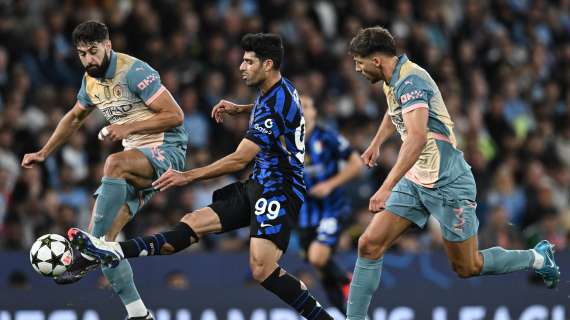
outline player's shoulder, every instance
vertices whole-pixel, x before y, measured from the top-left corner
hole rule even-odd
[[[411,73],[399,80],[395,88],[396,98],[404,103],[403,100],[410,100],[410,97],[419,97],[436,91],[435,83],[434,85],[431,81],[420,75]]]
[[[429,74],[425,69],[413,62],[408,60],[402,66],[400,72],[400,76],[398,80],[395,85],[396,91],[402,88],[409,87],[416,87],[422,89],[430,89],[435,84]]]
[[[341,137],[340,133],[336,130],[332,128],[318,124],[317,123],[314,130],[320,140],[324,141],[326,143],[332,144],[336,144],[337,142]]]
[[[141,73],[156,72],[149,64],[142,60],[136,57],[127,54],[121,53],[117,53],[117,66],[131,74]]]
[[[295,118],[298,122],[302,115],[302,112],[297,91],[290,81],[284,77],[270,90],[271,91],[260,100],[262,100],[263,108],[266,108],[279,117],[285,119],[289,122],[295,122]]]
[[[97,85],[97,79],[88,75],[86,71],[83,76],[81,88],[80,90],[84,90],[87,93],[93,92],[95,89]]]

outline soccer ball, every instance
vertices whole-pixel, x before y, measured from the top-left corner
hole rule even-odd
[[[62,236],[57,234],[47,234],[40,237],[35,241],[30,250],[30,261],[35,271],[44,276],[53,277],[60,275],[70,266],[73,260],[73,252],[70,244],[68,240]]]

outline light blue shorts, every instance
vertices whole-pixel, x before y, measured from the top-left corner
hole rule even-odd
[[[150,147],[141,147],[136,149],[143,153],[150,162],[154,170],[154,175],[153,180],[155,180],[170,168],[181,171],[185,169],[186,157],[186,145],[181,146],[163,145],[162,146]],[[133,216],[159,191],[152,187],[136,190],[132,185],[128,184],[127,201],[131,216]],[[99,187],[93,195],[97,196],[100,194],[101,187]]]
[[[454,242],[461,242],[477,234],[479,223],[476,214],[476,185],[472,174],[469,170],[450,184],[437,188],[426,188],[405,178],[401,179],[393,189],[386,205],[386,210],[413,222],[421,228],[424,228],[431,214],[439,221],[444,239]]]

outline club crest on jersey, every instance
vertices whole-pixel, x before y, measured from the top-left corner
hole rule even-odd
[[[123,88],[122,90],[121,85],[115,85],[112,90],[113,94],[116,98],[121,98],[123,94]]]

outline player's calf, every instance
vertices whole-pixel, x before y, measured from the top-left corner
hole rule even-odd
[[[294,277],[281,268],[277,266],[275,270],[264,280],[260,283],[264,288],[273,293],[296,310],[304,317],[309,320],[331,320],[333,319],[313,296],[309,293],[307,288],[304,283]]]
[[[452,268],[455,273],[461,278],[467,278],[477,276],[479,276],[481,272],[482,266],[482,259],[481,261],[472,263],[471,262],[467,263],[456,263],[452,262]]]

